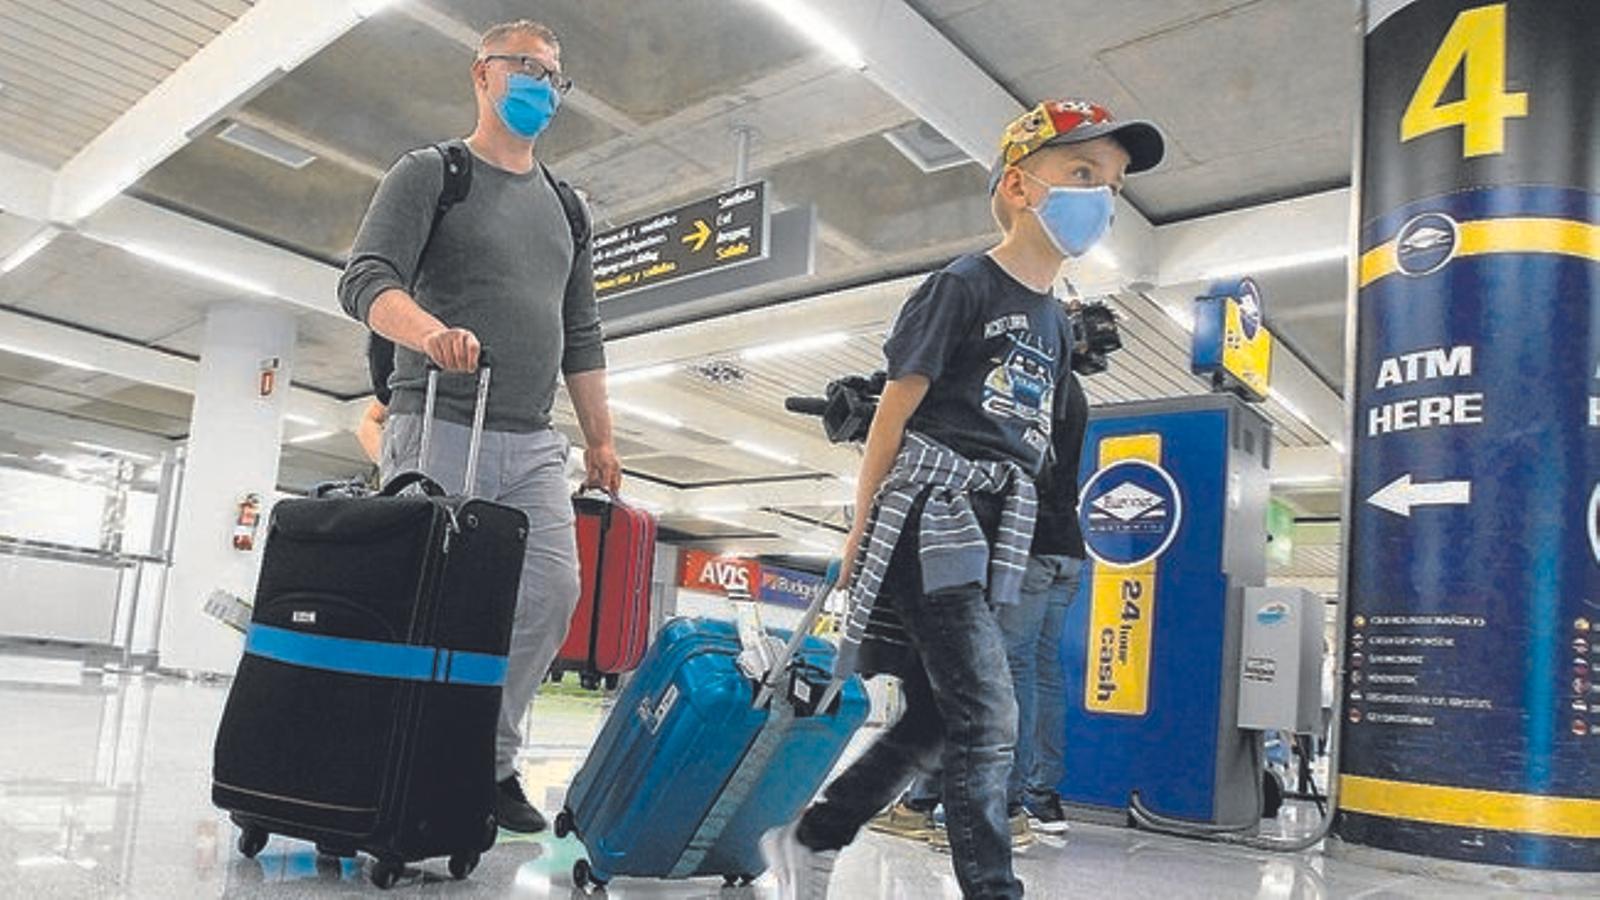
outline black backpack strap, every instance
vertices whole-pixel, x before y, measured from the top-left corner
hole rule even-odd
[[[570,184],[558,178],[540,162],[541,169],[557,195],[567,219],[573,240],[575,257],[582,249],[586,248],[591,238],[592,226],[586,205]]]
[[[473,169],[472,155],[463,140],[451,140],[434,145],[434,149],[440,154],[444,162],[444,179],[437,206],[436,219],[457,203],[464,201],[470,193]]]
[[[441,157],[443,168],[442,186],[432,215],[422,251],[418,256],[417,270],[407,291],[414,294],[415,283],[421,268],[421,261],[425,258],[441,220],[452,207],[466,199],[471,189],[473,166],[471,152],[462,140],[452,140],[434,144],[433,148]]]

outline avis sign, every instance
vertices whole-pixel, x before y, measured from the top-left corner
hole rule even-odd
[[[687,589],[716,593],[740,592],[753,597],[761,585],[761,566],[752,560],[718,556],[699,550],[688,550],[684,553],[679,585]]]

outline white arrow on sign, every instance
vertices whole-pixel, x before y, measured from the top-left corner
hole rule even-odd
[[[1414,506],[1468,505],[1471,501],[1471,481],[1447,481],[1427,484],[1413,483],[1411,473],[1406,473],[1368,497],[1368,503],[1403,517],[1409,517]]]

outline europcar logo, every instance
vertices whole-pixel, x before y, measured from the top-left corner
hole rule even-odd
[[[1450,217],[1441,213],[1425,213],[1413,218],[1403,226],[1396,240],[1397,269],[1408,276],[1419,277],[1438,271],[1453,257],[1459,243],[1459,231],[1457,223]]]
[[[1097,561],[1113,567],[1136,567],[1160,558],[1175,537],[1182,519],[1182,499],[1176,484],[1169,474],[1158,465],[1144,460],[1128,459],[1111,464],[1093,475],[1085,486],[1080,503],[1080,522],[1088,551]]]
[[[1252,279],[1247,277],[1241,280],[1238,292],[1238,302],[1240,310],[1240,321],[1244,335],[1247,340],[1255,340],[1263,321],[1263,306],[1259,288]]]

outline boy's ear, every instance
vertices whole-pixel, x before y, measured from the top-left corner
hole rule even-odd
[[[996,189],[1011,206],[1025,206],[1027,201],[1024,176],[1018,167],[1013,166],[1005,170]]]

